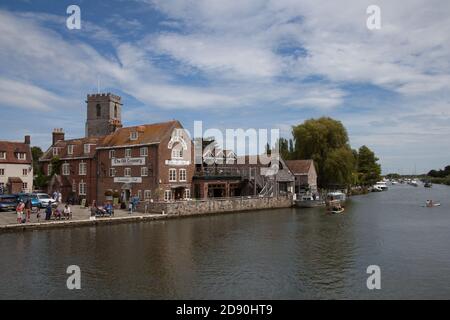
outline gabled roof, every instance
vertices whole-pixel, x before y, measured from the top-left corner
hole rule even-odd
[[[31,148],[30,145],[23,142],[0,141],[0,152],[6,152],[6,159],[0,159],[0,163],[25,164],[31,164],[32,160]],[[16,153],[26,153],[26,160],[19,160],[16,155]]]
[[[99,147],[104,148],[124,146],[132,145],[149,144],[153,144],[160,143],[163,138],[171,133],[174,128],[178,127],[182,128],[181,124],[178,121],[174,120],[168,122],[142,125],[130,127],[125,127],[118,129],[113,133],[105,137]],[[132,132],[137,132],[138,136],[136,140],[131,140],[130,136]]]
[[[310,169],[313,164],[314,166],[314,161],[312,160],[286,160],[285,162],[291,171],[294,175],[303,174],[308,174]]]

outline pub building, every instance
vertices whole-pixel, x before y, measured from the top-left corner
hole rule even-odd
[[[51,194],[55,191],[61,191],[63,200],[79,203],[84,199],[89,205],[94,199],[100,204],[115,198],[126,203],[132,197],[138,197],[142,200],[170,200],[189,199],[191,195],[191,186],[194,169],[192,161],[192,141],[179,122],[175,120],[166,122],[129,127],[123,127],[121,120],[121,98],[110,93],[87,95],[87,106],[86,137],[66,141],[63,129],[54,129],[52,144],[40,159],[45,174],[52,176],[48,184],[47,192]]]

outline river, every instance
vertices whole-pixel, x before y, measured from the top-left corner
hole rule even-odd
[[[352,197],[343,215],[327,215],[323,209],[284,209],[195,217],[163,221],[32,231],[0,234],[0,299],[76,299],[80,298],[97,299],[124,298],[157,299],[375,299],[450,298],[450,187],[435,185],[430,189],[405,185],[390,186],[389,191]],[[368,290],[366,284],[368,265],[379,265],[381,272],[381,290]],[[78,265],[81,270],[81,290],[68,290],[66,268],[70,265]],[[421,207],[427,199],[439,200],[443,206],[434,208]]]

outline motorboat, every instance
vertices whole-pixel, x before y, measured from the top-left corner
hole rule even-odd
[[[331,213],[332,214],[339,214],[344,212],[345,210],[343,206],[340,201],[341,200],[332,200],[328,202],[327,203],[327,212]]]
[[[329,192],[326,197],[326,202],[328,203],[337,200],[341,205],[345,203],[346,201],[346,194],[341,191],[332,191],[334,192]]]
[[[309,208],[320,207],[325,205],[325,201],[322,200],[318,195],[314,196],[310,194],[306,194],[301,196],[299,200],[295,200],[295,206],[301,208]]]
[[[381,189],[381,191],[387,191],[388,189],[388,187],[384,181],[380,181],[378,182],[373,186],[377,188],[377,189]]]
[[[435,202],[431,200],[427,200],[425,206],[426,207],[439,207],[441,204],[439,202]]]
[[[371,191],[374,192],[382,192],[383,190],[380,186],[376,185],[374,185],[373,187],[372,185]]]
[[[418,185],[418,184],[417,180],[413,179],[408,183],[411,185],[417,187]]]
[[[432,183],[430,182],[425,182],[424,185],[425,188],[431,188],[432,187]]]

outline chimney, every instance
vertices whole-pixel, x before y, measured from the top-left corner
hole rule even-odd
[[[32,144],[31,143],[31,139],[30,135],[26,135],[24,138],[24,143],[28,145]]]
[[[64,141],[65,136],[64,132],[62,128],[56,128],[53,130],[52,137],[52,145],[55,145],[57,141]]]

